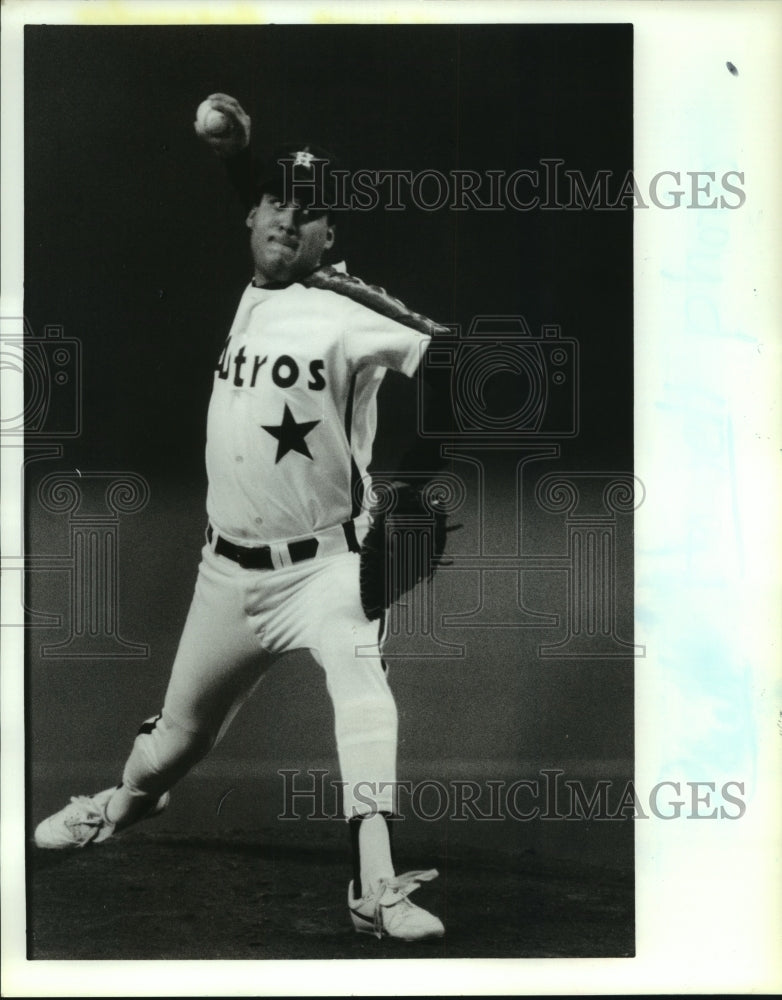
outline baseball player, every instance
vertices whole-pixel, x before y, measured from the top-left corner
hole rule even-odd
[[[356,500],[370,460],[376,424],[376,395],[387,368],[413,377],[435,325],[386,294],[320,262],[337,235],[331,213],[323,210],[334,190],[311,145],[295,145],[257,174],[249,171],[250,120],[233,97],[212,94],[206,109],[221,114],[223,129],[206,129],[201,108],[195,132],[224,158],[230,174],[250,204],[246,220],[254,269],[217,363],[207,421],[208,525],[194,594],[160,714],[141,725],[119,783],[91,796],[81,796],[37,826],[33,839],[40,848],[65,849],[97,844],[166,808],[171,787],[218,743],[235,715],[277,657],[291,650],[306,649],[323,670],[334,711],[336,742],[353,853],[353,877],[348,890],[349,913],[356,931],[412,941],[444,935],[440,919],[409,901],[409,894],[438,873],[434,870],[394,873],[387,819],[395,810],[397,715],[381,655],[382,629],[364,613],[359,587],[359,551],[370,517]],[[289,188],[298,181],[295,200]]]

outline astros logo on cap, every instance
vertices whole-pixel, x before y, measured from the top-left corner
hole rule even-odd
[[[316,158],[312,153],[306,150],[296,152],[293,166],[303,166],[307,168],[311,167],[313,162]]]

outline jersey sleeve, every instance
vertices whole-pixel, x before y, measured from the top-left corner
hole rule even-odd
[[[341,320],[344,332],[344,345],[347,361],[353,369],[372,364],[398,371],[411,377],[417,369],[424,351],[434,333],[448,333],[447,328],[410,309],[379,286],[369,285],[353,275],[347,274],[343,267],[326,266],[318,269],[301,283],[308,287],[331,291],[342,304]]]
[[[431,337],[355,303],[351,303],[344,331],[344,345],[347,361],[352,370],[371,365],[387,368],[411,377],[415,374]]]

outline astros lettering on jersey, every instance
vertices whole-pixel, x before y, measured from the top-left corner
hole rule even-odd
[[[207,509],[211,524],[228,540],[245,545],[301,538],[348,520],[355,512],[352,492],[357,478],[366,476],[376,427],[376,398],[386,367],[411,377],[430,338],[340,293],[295,283],[282,288],[247,287],[218,362],[208,417],[206,458],[209,486]]]

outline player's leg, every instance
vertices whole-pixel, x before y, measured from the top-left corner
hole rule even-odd
[[[122,784],[107,807],[107,816],[121,828],[131,822],[178,781],[219,742],[234,717],[259,681],[266,658],[252,617],[247,615],[247,588],[252,574],[206,549],[199,573],[199,579],[172,670],[161,715],[141,728],[123,772]]]
[[[363,614],[354,584],[355,565],[350,555],[344,561],[334,560],[309,588],[316,593],[309,607],[318,609],[317,618],[313,621],[311,653],[324,671],[327,688],[333,705],[336,744],[343,786],[343,807],[346,819],[395,812],[397,740],[398,722],[396,704],[388,683],[378,644],[378,624],[368,622]]]
[[[141,725],[118,785],[91,796],[76,797],[69,806],[40,823],[35,832],[35,841],[40,847],[65,848],[97,843],[143,818],[159,813],[168,803],[168,790],[214,747],[260,678],[265,657],[253,618],[247,615],[246,587],[249,579],[240,568],[205,550],[193,599],[179,645],[161,714]]]
[[[397,711],[381,656],[377,623],[368,622],[359,603],[357,558],[350,555],[332,560],[313,576],[309,589],[310,607],[319,608],[311,651],[324,670],[334,710],[336,740],[342,780],[344,813],[349,822],[354,860],[354,879],[349,889],[349,906],[354,925],[358,931],[413,940],[442,936],[444,929],[438,918],[411,903],[407,897],[421,883],[437,876],[435,870],[411,872],[397,877],[393,862],[389,821],[395,810],[397,738]]]

